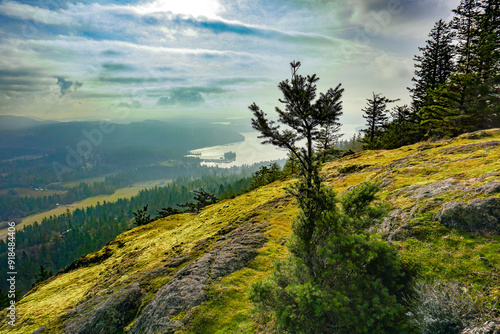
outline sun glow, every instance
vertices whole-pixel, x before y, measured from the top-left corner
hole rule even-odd
[[[166,12],[170,12],[174,14],[182,14],[197,17],[203,16],[209,18],[218,18],[220,13],[224,11],[223,6],[216,0],[155,0],[150,2],[145,3],[137,9],[143,14],[148,14]]]

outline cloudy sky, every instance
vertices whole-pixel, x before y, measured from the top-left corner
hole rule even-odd
[[[301,74],[317,74],[320,78],[318,85],[320,92],[341,83],[345,89],[344,99],[344,131],[348,133],[363,125],[361,109],[372,92],[381,93],[390,98],[401,98],[401,104],[409,102],[407,88],[410,84],[413,71],[412,57],[425,42],[428,32],[439,18],[448,19],[460,0],[140,0],[136,1],[90,0],[73,1],[55,0],[29,0],[19,1],[1,0],[0,5],[0,114],[63,120],[110,119],[132,120],[150,118],[186,117],[228,119],[250,118],[248,107],[254,101],[271,114],[280,97],[277,82],[290,77],[289,63],[293,60],[302,61]]]

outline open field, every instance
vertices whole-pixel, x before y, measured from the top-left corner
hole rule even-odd
[[[95,177],[79,180],[63,182],[62,185],[62,187],[67,188],[75,187],[82,183],[86,183],[90,185],[95,182],[104,182],[107,175],[102,175],[104,176]]]
[[[77,209],[95,205],[99,202],[113,202],[121,198],[130,198],[138,194],[141,190],[155,187],[156,186],[164,186],[171,182],[171,179],[161,179],[157,180],[153,180],[135,183],[131,186],[119,189],[112,194],[106,195],[100,195],[88,198],[81,201],[66,205],[61,205],[51,210],[29,216],[23,219],[21,223],[17,225],[17,231],[27,225],[33,224],[35,221],[40,222],[45,218],[58,215],[63,214],[68,210],[72,211]],[[6,237],[8,230],[5,228],[0,230],[0,238],[3,239]]]
[[[5,195],[12,191],[16,192],[16,196],[23,197],[33,197],[33,198],[53,195],[56,194],[63,194],[67,192],[63,190],[44,189],[42,190],[36,190],[33,188],[10,188],[8,189],[1,189],[0,191],[0,195]]]

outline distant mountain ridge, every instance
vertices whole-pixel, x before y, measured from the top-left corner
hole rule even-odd
[[[103,122],[62,122],[54,123],[40,122],[26,118],[3,116],[5,123],[1,123],[3,128],[0,132],[0,159],[9,159],[25,155],[42,155],[68,151],[68,147],[77,151],[80,145],[82,151],[91,149],[93,153],[125,151],[129,148],[151,150],[158,150],[182,152],[203,147],[232,143],[245,140],[243,136],[228,126],[204,123],[194,123],[184,124],[180,122],[145,121],[126,124]],[[7,126],[14,126],[7,130]]]
[[[8,115],[0,115],[0,131],[11,130],[17,130],[31,128],[39,125],[57,123],[56,121],[52,121],[40,120],[32,118],[16,116]]]

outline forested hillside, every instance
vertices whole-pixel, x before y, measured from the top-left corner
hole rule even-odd
[[[290,225],[298,211],[294,199],[283,190],[296,181],[292,180],[279,181],[232,199],[225,200],[194,213],[174,215],[131,230],[119,236],[99,251],[81,258],[54,277],[36,287],[17,304],[17,310],[21,316],[14,330],[4,324],[1,333],[28,333],[40,328],[47,333],[81,333],[98,327],[109,332],[152,333],[156,330],[189,333],[275,333],[277,320],[272,313],[262,313],[249,299],[250,283],[264,279],[272,273],[274,261],[285,258],[288,252],[284,244],[291,232]],[[379,200],[390,205],[390,215],[373,228],[371,238],[388,241],[397,249],[401,263],[419,290],[408,295],[410,300],[405,307],[412,307],[411,299],[421,306],[406,315],[412,320],[425,322],[433,310],[440,310],[440,318],[451,323],[457,313],[461,318],[458,328],[484,322],[498,316],[500,249],[498,204],[500,200],[500,129],[464,135],[455,139],[421,143],[390,151],[366,151],[325,164],[321,172],[329,186],[340,195],[366,181],[380,182]],[[432,295],[443,296],[433,300]],[[469,217],[483,217],[475,220]]]
[[[363,140],[364,148],[370,149],[385,148],[395,148],[431,138],[453,137],[462,133],[491,128],[500,127],[500,9],[498,1],[484,0],[462,0],[457,8],[453,10],[453,19],[449,22],[438,20],[430,32],[425,45],[419,48],[419,52],[414,58],[415,75],[413,79],[413,86],[408,88],[411,96],[411,105],[394,105],[398,100],[396,96],[388,98],[377,92],[367,99],[367,107],[363,110],[366,121]]]
[[[61,215],[44,219],[40,222],[25,226],[22,230],[17,230],[16,237],[17,266],[19,273],[16,287],[19,293],[26,293],[36,281],[36,276],[40,271],[40,266],[53,273],[67,266],[80,256],[96,251],[116,236],[132,227],[133,213],[140,209],[145,205],[149,205],[149,214],[153,217],[158,216],[158,211],[166,207],[180,208],[176,204],[183,204],[192,200],[194,196],[193,190],[205,189],[220,198],[230,197],[245,191],[250,185],[252,180],[243,177],[249,176],[254,168],[249,168],[238,174],[230,174],[231,171],[220,171],[219,175],[214,172],[195,179],[194,176],[176,179],[173,183],[166,186],[140,191],[138,195],[128,199],[119,199],[115,202],[105,202]],[[0,261],[6,264],[8,250],[5,240],[0,240]],[[3,281],[0,285],[2,296],[7,290],[7,284]]]

